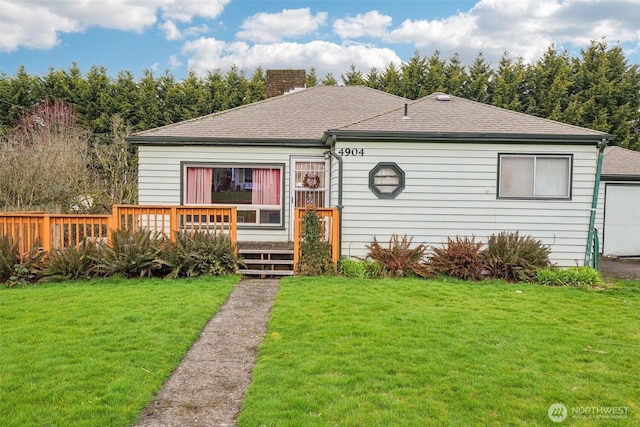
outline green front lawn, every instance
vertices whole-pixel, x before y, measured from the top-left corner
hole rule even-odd
[[[258,361],[239,421],[239,426],[332,426],[553,425],[546,412],[553,403],[563,403],[569,411],[567,425],[622,425],[640,422],[640,282],[622,282],[617,288],[604,290],[546,287],[533,285],[479,284],[454,281],[396,280],[364,280],[332,278],[284,278],[270,320],[268,334],[260,348]],[[593,408],[628,408],[626,419],[574,418],[573,412]]]
[[[196,339],[204,326],[226,299],[239,278],[229,276],[178,280],[123,280],[115,279],[66,284],[44,285],[0,290],[0,426],[14,426],[127,426],[133,423]]]

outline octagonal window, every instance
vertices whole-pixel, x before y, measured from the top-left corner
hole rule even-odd
[[[379,198],[384,198],[389,199],[394,198],[403,191],[405,184],[405,178],[404,171],[395,163],[379,163],[369,172],[369,189]]]

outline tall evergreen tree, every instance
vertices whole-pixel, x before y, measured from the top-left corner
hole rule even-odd
[[[364,78],[365,82],[365,85],[371,88],[378,90],[383,90],[382,79],[380,74],[376,68],[373,66]]]
[[[144,70],[143,75],[138,84],[139,96],[137,101],[136,109],[139,113],[139,118],[138,129],[143,130],[153,128],[166,124],[163,120],[161,101],[159,91],[159,83],[155,78],[152,71],[148,70]]]
[[[266,99],[266,77],[264,72],[262,68],[258,67],[253,73],[251,78],[248,83],[247,89],[244,102],[245,104],[255,102]]]
[[[408,62],[403,65],[401,69],[402,75],[401,83],[402,87],[402,96],[414,100],[422,97],[428,94],[425,89],[425,80],[427,73],[427,67],[426,60],[420,56],[419,52],[415,51],[413,55]]]
[[[315,86],[319,84],[319,82],[316,71],[314,67],[311,67],[307,73],[306,74],[306,81],[305,83],[307,88],[310,88]]]
[[[106,134],[110,132],[110,127],[111,114],[116,112],[105,111],[105,106],[109,105],[108,101],[104,98],[108,97],[111,80],[108,75],[105,67],[93,65],[90,69],[82,85],[81,97],[76,108],[78,110],[80,118],[80,123],[88,129],[92,129],[94,133],[102,134]]]
[[[349,70],[346,74],[342,74],[341,77],[343,84],[346,86],[364,85],[365,81],[363,76],[361,72],[356,69],[355,64],[351,64]]]
[[[425,63],[425,74],[423,82],[423,86],[420,92],[421,97],[436,92],[447,92],[447,87],[445,69],[445,62],[440,57],[440,51],[435,51],[433,55],[428,58]]]
[[[559,52],[553,44],[546,51],[540,60],[526,68],[526,86],[525,111],[529,114],[554,120],[563,120],[562,112],[567,108],[569,100],[569,91],[572,76],[570,59],[567,51]]]
[[[573,60],[573,83],[571,87],[571,101],[564,115],[565,121],[570,120],[575,124],[596,129],[617,135],[616,142],[622,146],[634,149],[640,148],[638,122],[640,107],[640,75],[637,65],[629,66],[620,46],[608,47],[606,41],[594,41],[586,48],[581,51],[581,58]]]
[[[24,114],[44,99],[43,89],[39,79],[28,74],[24,66],[20,66],[16,72],[13,78],[3,77],[0,84],[2,100],[0,103],[0,118],[4,131],[13,127]]]
[[[381,90],[385,91],[385,92],[400,96],[402,95],[402,78],[401,73],[392,61],[387,66],[381,76]]]
[[[515,61],[510,58],[506,51],[499,62],[498,68],[494,76],[489,85],[489,91],[491,95],[491,104],[500,107],[516,111],[522,111],[523,107],[522,99],[525,80],[524,65],[521,58]]]
[[[446,85],[445,91],[451,95],[460,96],[464,96],[465,91],[468,84],[469,78],[465,68],[462,64],[458,53],[455,53],[448,61],[444,68],[444,81]]]
[[[465,98],[484,103],[489,103],[490,99],[489,88],[490,82],[493,76],[493,72],[489,65],[485,60],[483,54],[480,52],[475,58],[472,64],[469,68],[469,80],[462,94]]]
[[[206,102],[208,107],[208,114],[220,111],[224,108],[225,85],[226,85],[224,77],[220,69],[216,69],[207,73],[205,81]]]
[[[322,84],[326,86],[337,86],[338,82],[337,81],[331,72],[329,72],[324,78],[322,81]]]

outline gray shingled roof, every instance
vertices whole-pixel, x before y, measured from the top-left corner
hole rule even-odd
[[[322,141],[325,131],[375,116],[404,105],[408,100],[404,98],[362,86],[318,86],[304,90],[186,121],[134,134],[130,139],[134,141],[150,140],[154,138],[177,138],[182,140],[192,138],[231,139],[235,140],[242,139],[254,140],[258,139],[279,140]]]
[[[602,138],[612,139],[612,135],[601,132],[544,119],[448,95],[449,101],[438,100],[441,94],[436,93],[414,101],[362,86],[320,86],[273,98],[194,119],[134,134],[128,140],[139,143],[207,143],[219,142],[242,143],[276,142],[285,143],[305,142],[315,144],[324,142],[328,135],[335,134],[342,136],[395,136],[452,140],[470,138],[502,138],[508,140],[544,139],[562,141],[566,139],[582,140],[587,142],[598,141]],[[405,104],[408,104],[408,119],[403,119]]]
[[[630,150],[615,146],[612,146],[605,148],[604,154],[602,174],[607,175],[635,176],[640,177],[640,152]]]
[[[408,118],[404,118],[404,108],[399,108],[394,111],[356,123],[341,127],[338,131],[375,132],[393,131],[404,133],[416,133],[451,134],[528,135],[553,136],[558,135],[585,136],[597,138],[612,137],[606,133],[554,121],[512,111],[449,95],[439,93],[435,93],[410,103],[407,108]],[[441,101],[437,98],[449,98]]]

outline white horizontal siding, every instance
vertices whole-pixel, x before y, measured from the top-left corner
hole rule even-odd
[[[283,213],[285,228],[274,229],[265,227],[238,228],[238,240],[287,241],[289,237],[290,207],[289,176],[290,160],[292,156],[321,156],[324,150],[284,147],[265,147],[253,146],[238,147],[204,146],[197,145],[189,146],[158,146],[140,145],[139,150],[139,175],[138,179],[139,199],[140,204],[154,204],[177,205],[182,204],[181,195],[181,162],[205,163],[284,164],[284,181],[285,185]]]
[[[393,234],[412,236],[414,244],[425,243],[431,246],[439,246],[450,237],[476,235],[476,241],[486,242],[489,235],[505,231],[519,231],[521,235],[530,235],[552,248],[551,260],[559,265],[582,265],[584,256],[595,170],[596,146],[501,144],[399,143],[349,143],[342,146],[339,141],[335,149],[354,148],[363,150],[364,156],[345,156],[343,182],[343,256],[365,256],[374,236],[384,245]],[[498,153],[573,154],[572,200],[508,200],[496,198]],[[405,173],[405,190],[394,199],[378,199],[369,189],[369,171],[380,162],[395,162]]]

